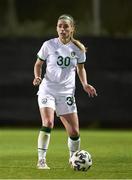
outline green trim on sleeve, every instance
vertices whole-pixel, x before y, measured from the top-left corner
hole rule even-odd
[[[41,58],[37,55],[37,58],[42,61],[46,61],[45,60]]]
[[[84,64],[86,62],[81,62],[83,63],[76,63],[79,64]]]

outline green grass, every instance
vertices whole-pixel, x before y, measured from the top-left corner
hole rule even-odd
[[[128,131],[101,131],[85,130],[81,130],[81,149],[84,149],[88,151],[92,154],[93,165],[89,171],[85,172],[78,172],[71,169],[68,163],[68,154],[69,156],[67,145],[67,133],[63,130],[53,130],[51,136],[51,140],[48,153],[47,154],[47,160],[48,164],[51,168],[51,170],[36,170],[37,156],[37,143],[38,129],[0,129],[0,178],[3,179],[120,179],[128,179],[132,178],[132,132]]]

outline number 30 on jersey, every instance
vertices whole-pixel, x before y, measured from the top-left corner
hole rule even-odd
[[[70,64],[70,57],[67,56],[67,57],[58,56],[57,65],[62,66],[69,66]]]

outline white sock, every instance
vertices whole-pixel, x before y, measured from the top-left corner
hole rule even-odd
[[[50,133],[44,132],[45,131],[41,131],[39,132],[38,141],[38,157],[39,161],[41,159],[46,159],[46,155],[50,140]]]
[[[78,140],[72,140],[69,136],[68,138],[68,145],[70,157],[72,157],[73,153],[78,150],[80,150],[80,138],[76,139]]]

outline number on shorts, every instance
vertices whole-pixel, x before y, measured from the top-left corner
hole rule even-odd
[[[66,99],[67,103],[69,106],[73,105],[74,101],[74,97],[72,96],[68,96]]]

